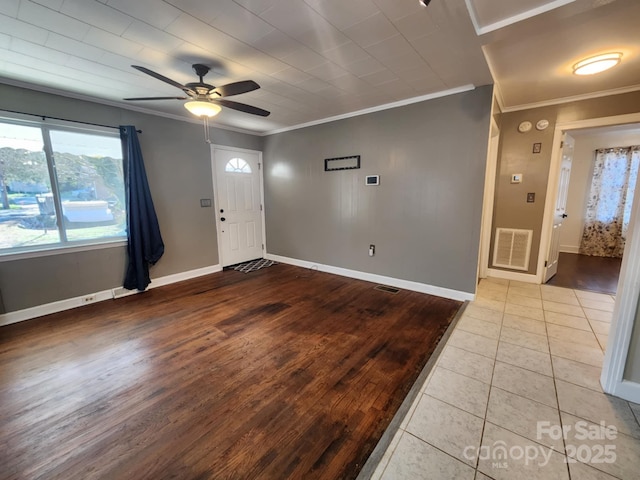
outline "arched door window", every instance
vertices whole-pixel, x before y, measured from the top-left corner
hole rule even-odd
[[[251,168],[247,162],[241,158],[236,157],[229,160],[225,166],[225,172],[236,173],[246,173],[251,174],[252,172]]]

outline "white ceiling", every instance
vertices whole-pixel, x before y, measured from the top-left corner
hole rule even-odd
[[[198,80],[190,65],[203,62],[214,68],[204,80],[215,86],[252,78],[263,88],[230,99],[272,111],[267,119],[223,108],[214,123],[256,132],[267,132],[462,88],[497,82],[505,109],[607,91],[640,89],[640,35],[636,32],[640,14],[639,0],[433,0],[427,9],[414,0],[0,0],[0,81],[114,103],[162,114],[191,118],[180,101],[122,102],[125,97],[182,95],[178,89],[130,68],[139,64],[182,83]],[[572,76],[570,66],[582,57],[611,50],[624,52],[623,63],[615,69],[590,79]]]

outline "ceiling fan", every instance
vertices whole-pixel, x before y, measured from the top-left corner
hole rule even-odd
[[[221,110],[220,106],[255,115],[266,117],[271,113],[260,108],[222,98],[249,92],[261,88],[256,82],[249,80],[236,82],[217,87],[203,82],[203,77],[211,70],[207,65],[195,64],[191,66],[199,78],[199,82],[193,82],[183,85],[171,79],[142,66],[131,65],[137,70],[178,88],[182,90],[187,96],[165,97],[147,97],[125,98],[126,101],[165,100],[171,99],[182,100],[191,100],[184,105],[189,111],[199,116],[214,116]]]

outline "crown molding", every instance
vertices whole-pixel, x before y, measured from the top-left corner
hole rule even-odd
[[[168,113],[156,111],[128,104],[123,104],[118,102],[77,93],[60,90],[55,88],[37,85],[22,81],[0,77],[0,83],[12,86],[74,99],[104,105],[154,116],[157,116],[174,120],[201,125],[203,120],[195,118],[190,118]],[[214,123],[210,123],[210,127],[257,136],[261,136],[260,132]]]
[[[505,106],[502,110],[503,113],[507,113],[538,108],[586,100],[634,92],[640,91],[640,85],[637,85],[629,87],[624,87],[616,89],[607,90],[591,93],[553,99],[528,104],[524,104],[507,107]]]
[[[473,90],[475,89],[475,85],[469,84],[463,86],[386,104],[314,121],[264,132],[255,131],[213,123],[210,123],[210,127],[261,137],[330,122],[399,107],[437,98]],[[98,98],[87,95],[64,91],[54,88],[29,83],[0,76],[0,83],[27,89],[95,103],[113,107],[166,118],[189,123],[201,124],[201,120],[152,110],[136,106]]]
[[[558,8],[574,2],[576,0],[554,0],[535,8],[527,10],[516,15],[511,16],[490,24],[481,27],[472,4],[472,0],[465,0],[465,2],[475,30],[477,35],[480,36],[505,27]]]
[[[474,90],[476,87],[471,84],[467,84],[460,87],[402,100],[339,115],[291,126],[265,132],[260,136],[266,136],[290,131],[331,122],[386,110],[400,107],[429,100]]]

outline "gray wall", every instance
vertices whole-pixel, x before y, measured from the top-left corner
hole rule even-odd
[[[553,135],[556,123],[559,123],[633,113],[640,111],[640,92],[628,93],[534,109],[505,113],[501,114],[501,136],[492,231],[492,241],[489,267],[496,268],[491,265],[493,253],[493,238],[496,228],[517,228],[533,230],[533,239],[529,267],[527,273],[535,274],[538,258],[546,192],[550,166]],[[534,128],[526,134],[519,133],[517,129],[520,122],[527,120],[534,124],[541,119],[547,119],[550,123],[549,127],[541,132]],[[522,173],[524,176],[522,184],[510,184],[510,178],[512,173]],[[532,145],[537,142],[543,143],[541,154],[532,154]],[[536,203],[526,203],[526,192],[535,192]]]
[[[200,208],[199,198],[213,198],[210,148],[204,141],[203,126],[103,105],[0,84],[0,108],[107,125],[133,124],[144,132],[139,136],[147,173],[165,245],[165,255],[151,270],[151,277],[155,278],[217,264],[218,260],[214,212],[212,208]],[[10,312],[120,286],[124,277],[126,254],[124,247],[118,247],[19,260],[0,262],[0,290],[6,311]],[[214,143],[248,149],[262,150],[263,138],[219,129],[211,129],[211,138]]]
[[[267,248],[269,253],[468,292],[475,291],[482,199],[492,96],[491,85],[469,92],[266,137],[264,151]],[[357,170],[324,172],[324,158],[361,155],[362,167]],[[380,174],[380,186],[364,186],[364,176]],[[367,254],[369,244],[376,244],[376,255],[371,259]]]

